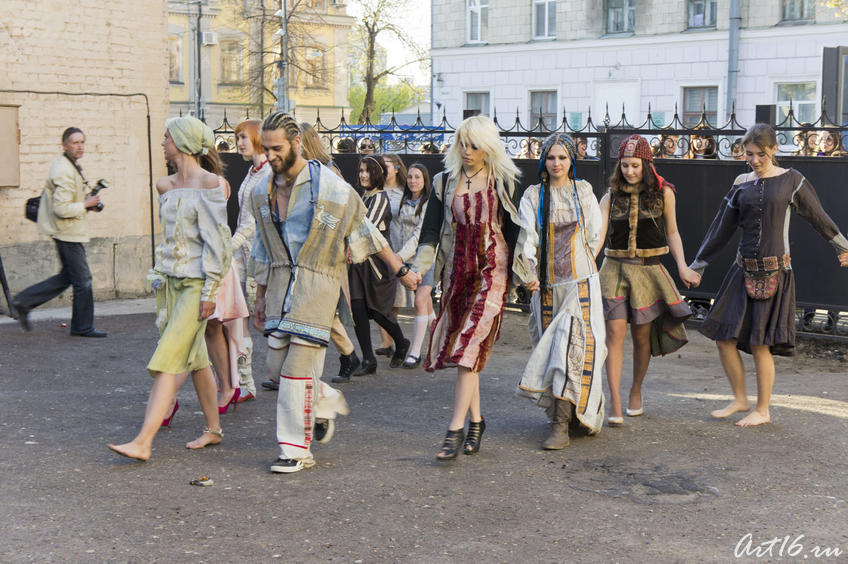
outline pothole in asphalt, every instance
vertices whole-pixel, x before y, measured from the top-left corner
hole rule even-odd
[[[658,464],[650,467],[634,467],[633,462],[622,460],[587,462],[576,468],[570,464],[563,467],[569,474],[569,486],[577,490],[597,493],[608,497],[625,498],[640,504],[682,504],[697,503],[711,496],[719,496],[719,490],[709,484],[704,477],[696,473],[673,469]]]

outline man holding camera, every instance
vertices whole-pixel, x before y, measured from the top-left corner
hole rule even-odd
[[[53,161],[39,205],[37,223],[40,232],[54,239],[62,266],[60,273],[20,292],[14,299],[12,304],[24,331],[31,330],[28,315],[32,309],[58,296],[69,286],[73,286],[73,304],[70,335],[85,337],[106,337],[106,333],[96,330],[93,325],[94,317],[94,305],[91,274],[89,269],[83,244],[89,241],[86,219],[87,211],[103,209],[97,194],[87,194],[90,190],[78,162],[83,155],[85,146],[85,136],[79,128],[71,127],[63,131],[62,140],[64,154]]]

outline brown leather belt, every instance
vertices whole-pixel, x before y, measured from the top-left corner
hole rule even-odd
[[[747,272],[768,271],[774,271],[791,267],[791,259],[789,254],[786,254],[781,257],[772,256],[759,259],[753,258],[744,258],[737,254],[736,263]]]

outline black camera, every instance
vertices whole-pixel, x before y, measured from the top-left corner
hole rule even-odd
[[[110,183],[104,179],[99,179],[96,184],[96,185],[87,196],[95,196],[102,190],[110,187]],[[105,206],[102,202],[98,202],[98,203],[95,207],[91,208],[92,211],[99,212],[103,210]]]

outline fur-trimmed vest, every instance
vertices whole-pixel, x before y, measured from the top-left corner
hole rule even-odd
[[[669,252],[663,217],[664,199],[661,192],[655,196],[649,196],[643,191],[636,191],[627,186],[621,190],[610,190],[610,203],[609,226],[605,255],[614,258],[643,258],[664,255]]]

